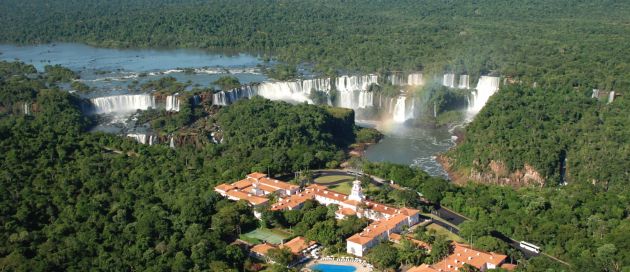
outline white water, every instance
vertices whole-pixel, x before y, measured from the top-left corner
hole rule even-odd
[[[359,109],[373,106],[373,93],[368,91],[368,87],[372,84],[378,84],[378,75],[369,74],[371,75],[357,76],[343,76],[336,78],[335,88],[339,91],[338,104],[339,107],[354,109]]]
[[[592,90],[592,94],[591,98],[595,98],[599,99],[599,89],[594,89]]]
[[[394,107],[393,106],[392,120],[397,123],[402,123],[409,119],[413,118],[414,105],[413,100],[409,106],[407,106],[407,97],[403,96],[399,96],[396,100]]]
[[[178,98],[179,94],[177,92],[176,94],[167,96],[166,101],[166,111],[168,111],[179,112],[180,108],[180,102]]]
[[[258,95],[271,100],[280,100],[290,102],[312,102],[309,97],[312,91],[321,91],[327,93],[329,93],[331,89],[330,78],[322,78],[320,79],[314,79],[291,81],[281,82],[283,81],[265,82],[260,84],[243,86],[227,91],[222,91],[213,95],[213,104],[225,106],[233,103],[238,100],[245,98],[249,98]]]
[[[408,82],[407,81],[403,79],[403,75],[400,73],[393,73],[388,76],[389,83],[390,82],[392,85],[397,86],[403,86],[407,85]]]
[[[170,136],[169,145],[170,148],[175,149],[174,137],[172,136]]]
[[[395,86],[417,86],[424,85],[423,73],[416,72],[414,73],[409,73],[406,77],[401,73],[393,73],[388,76],[388,79],[391,84]]]
[[[483,108],[490,97],[499,89],[500,77],[485,76],[481,76],[479,80],[475,91],[472,92],[472,98],[470,99],[467,111],[469,118],[473,117]]]
[[[455,75],[453,74],[444,74],[443,76],[443,80],[442,85],[450,88],[454,88],[455,87],[454,78],[455,80]]]
[[[147,135],[145,134],[141,134],[129,133],[131,134],[127,134],[127,137],[133,138],[135,140],[139,143],[143,144],[147,144]]]
[[[137,95],[120,95],[104,97],[94,98],[90,100],[94,107],[94,113],[98,114],[109,113],[129,113],[134,112],[137,110],[145,110],[149,108],[156,108],[155,98],[149,94],[139,94]]]
[[[364,91],[345,91],[339,93],[338,102],[338,106],[343,108],[354,109],[361,109],[373,106],[373,101],[374,97],[372,92]]]
[[[23,105],[23,110],[25,115],[30,115],[30,106],[29,104],[25,102]]]
[[[609,94],[608,99],[608,104],[612,103],[614,100],[615,95],[615,91],[611,91]]]
[[[369,75],[357,76],[341,76],[337,78],[335,83],[336,89],[340,92],[352,91],[363,90],[367,90],[370,84],[378,84],[378,76],[373,74]]]
[[[424,85],[423,73],[411,73],[408,75],[407,84],[407,85],[412,86],[417,86]]]
[[[460,75],[459,80],[458,88],[461,89],[470,89],[469,82],[469,76],[467,75]]]

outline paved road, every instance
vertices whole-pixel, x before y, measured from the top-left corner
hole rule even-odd
[[[464,216],[444,207],[438,206],[433,213],[434,214],[453,225],[457,226],[470,219]],[[519,242],[497,231],[492,231],[490,235],[505,242],[522,253],[527,260],[540,254],[530,251],[521,247],[520,246]],[[313,170],[315,176],[345,175],[345,176],[355,177],[356,173],[360,173],[358,171],[347,169],[337,170],[339,169],[324,169],[322,170]],[[370,175],[372,183],[376,185],[388,185],[398,189],[398,186],[392,186],[387,180],[374,176]],[[434,223],[443,227],[453,233],[459,236],[459,230],[444,222],[437,220],[433,220]],[[541,253],[563,263],[567,264],[551,256]],[[328,183],[332,185],[336,183]]]
[[[457,226],[469,219],[462,215],[441,206],[436,209],[436,211],[432,213],[436,215],[442,219],[452,224]],[[539,255],[539,254],[528,250],[521,247],[519,242],[509,237],[498,231],[495,230],[490,232],[492,236],[501,240],[505,242],[512,247],[520,251],[527,260],[531,258]],[[453,233],[458,234],[459,231],[457,229],[445,227],[449,225],[441,222],[441,224],[437,224],[442,226],[449,230]],[[440,221],[434,221],[436,223]]]

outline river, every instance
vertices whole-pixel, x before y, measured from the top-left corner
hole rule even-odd
[[[82,96],[93,97],[127,93],[130,84],[137,84],[171,75],[181,82],[188,82],[193,86],[205,87],[212,86],[212,82],[224,75],[231,75],[237,77],[241,83],[263,82],[269,79],[261,73],[261,68],[270,64],[263,61],[258,57],[247,53],[231,54],[185,49],[160,50],[144,49],[117,49],[97,48],[81,44],[67,43],[28,46],[0,45],[0,60],[19,60],[35,66],[39,71],[43,71],[45,66],[58,64],[78,72],[83,83],[97,90]],[[452,133],[447,129],[430,129],[412,128],[399,124],[388,124],[375,122],[359,121],[359,125],[374,127],[383,132],[385,136],[379,143],[368,147],[365,156],[372,161],[385,161],[419,167],[432,175],[446,177],[446,173],[435,159],[437,153],[444,152],[454,145]],[[104,125],[99,130],[116,132],[117,127]]]

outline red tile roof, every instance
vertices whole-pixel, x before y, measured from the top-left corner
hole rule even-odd
[[[499,254],[491,252],[487,252],[476,250],[469,246],[469,245],[457,243],[453,243],[454,248],[453,253],[434,265],[424,265],[410,269],[408,272],[436,272],[434,271],[453,272],[458,271],[464,264],[468,264],[480,269],[486,264],[489,263],[497,267],[503,263],[507,259],[506,255]]]
[[[226,194],[229,196],[240,199],[241,200],[245,200],[252,204],[253,205],[257,205],[262,204],[268,202],[268,198],[260,197],[244,192],[235,189],[227,192]]]
[[[263,173],[258,172],[254,172],[247,175],[248,178],[257,179],[263,178],[268,176],[267,175]]]
[[[262,243],[262,244],[255,245],[255,246],[251,248],[251,251],[263,256],[265,256],[267,255],[269,250],[275,248],[274,246],[266,243]]]
[[[315,242],[306,240],[304,237],[298,236],[288,242],[284,243],[280,248],[289,248],[290,251],[294,254],[298,255],[302,251],[311,246],[315,244]]]

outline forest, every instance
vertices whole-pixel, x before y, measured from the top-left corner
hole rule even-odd
[[[319,73],[333,74],[343,71],[373,72],[384,71],[424,70],[426,74],[441,74],[446,71],[469,74],[473,79],[482,74],[497,73],[516,81],[543,86],[578,86],[603,89],[630,88],[630,80],[626,76],[630,71],[630,26],[627,21],[630,5],[627,1],[547,0],[470,1],[414,0],[392,1],[327,0],[323,1],[271,0],[258,1],[232,0],[120,1],[77,0],[33,1],[6,0],[0,3],[0,42],[24,44],[59,42],[80,42],[98,46],[122,48],[140,47],[153,48],[195,48],[253,52],[291,64],[311,63]],[[272,72],[282,78],[293,73],[284,67]]]
[[[465,140],[447,154],[454,162],[454,168],[464,172],[473,169],[483,173],[492,172],[490,165],[494,162],[502,162],[506,167],[508,172],[513,172],[524,168],[526,164],[533,166],[546,180],[547,185],[588,182],[608,191],[622,191],[627,187],[630,176],[627,170],[630,166],[630,129],[630,97],[624,95],[618,96],[611,104],[591,97],[591,91],[566,88],[551,89],[533,88],[516,85],[502,88],[500,94],[492,97],[473,122],[467,126]],[[496,173],[497,178],[506,177],[509,173]]]
[[[545,252],[569,263],[568,267],[544,257],[521,261],[521,271],[628,271],[630,267],[630,192],[628,188],[630,159],[630,76],[630,2],[573,0],[386,1],[212,0],[106,1],[90,0],[0,0],[0,42],[22,44],[77,42],[113,48],[191,48],[252,53],[284,63],[266,72],[275,79],[295,78],[297,65],[312,65],[315,71],[327,75],[358,72],[422,71],[426,74],[465,73],[476,79],[480,75],[501,75],[506,83],[469,125],[460,144],[446,154],[455,170],[464,174],[492,172],[497,164],[506,169],[492,177],[496,181],[531,165],[546,181],[540,186],[519,188],[474,184],[454,185],[417,169],[385,163],[358,162],[365,172],[396,181],[408,191],[380,190],[369,194],[373,199],[392,204],[407,203],[431,211],[413,195],[418,190],[426,202],[450,208],[472,219],[461,225],[461,234],[479,247],[520,257],[491,235],[495,231],[540,245]],[[223,200],[212,191],[214,184],[235,180],[252,171],[281,173],[339,165],[345,158],[345,149],[354,141],[378,137],[352,126],[353,112],[302,104],[294,105],[257,98],[241,101],[220,110],[209,120],[223,129],[224,144],[208,144],[201,148],[140,145],[129,139],[102,133],[88,133],[95,121],[81,113],[79,98],[56,87],[77,78],[75,72],[59,66],[48,66],[38,74],[34,67],[17,62],[0,62],[0,243],[0,269],[48,271],[67,270],[176,270],[242,271],[248,267],[247,252],[232,244],[238,230],[251,230],[262,224],[296,228],[297,232],[339,250],[342,239],[366,223],[357,218],[336,222],[326,209],[314,205],[299,213],[266,213],[263,222],[256,221],[248,205]],[[408,246],[397,253],[385,242],[367,256],[378,268],[434,260],[438,257]],[[168,132],[205,117],[198,110],[185,105],[179,114],[154,113]],[[138,88],[180,90],[184,86],[167,78]],[[611,104],[590,97],[593,88],[620,93]],[[433,102],[459,104],[463,98],[457,92],[445,92]],[[218,83],[227,87],[238,84],[227,77]],[[424,237],[444,246],[442,237]],[[32,112],[24,113],[23,104],[32,105]]]
[[[255,170],[282,173],[296,169],[319,166],[338,157],[347,143],[354,140],[352,117],[311,105],[292,105],[282,102],[273,102],[259,98],[240,102],[220,112],[218,117],[226,135],[226,145],[210,145],[200,149],[184,146],[174,150],[164,145],[146,146],[112,134],[87,133],[94,121],[81,112],[79,97],[57,89],[59,69],[49,69],[38,75],[32,66],[19,63],[0,62],[0,153],[4,155],[0,159],[0,266],[2,270],[41,271],[82,270],[86,268],[106,270],[162,270],[185,271],[191,269],[217,271],[242,270],[248,258],[242,248],[232,245],[236,227],[244,231],[258,227],[258,223],[248,205],[224,200],[211,190],[216,184],[241,178],[244,174]],[[33,104],[33,112],[28,114],[12,110],[26,102]],[[251,121],[240,128],[223,122],[243,122]],[[291,137],[298,131],[306,137]]]

